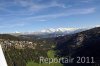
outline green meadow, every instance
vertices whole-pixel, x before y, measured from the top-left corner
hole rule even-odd
[[[51,64],[47,63],[37,63],[33,61],[31,61],[27,63],[26,66],[64,66],[60,63],[49,63]],[[55,51],[51,50],[50,50],[47,52],[48,58],[56,58],[55,55]]]

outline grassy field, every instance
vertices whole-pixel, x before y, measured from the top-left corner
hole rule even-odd
[[[31,62],[28,62],[26,66],[64,66],[60,63],[49,63],[51,64],[47,63],[41,63],[41,64],[33,62],[34,61],[29,61]],[[54,54],[55,56],[55,51],[51,50],[50,50],[47,52],[48,58],[55,58],[55,57]]]
[[[30,61],[32,62],[27,62],[29,63],[25,66],[62,66],[62,64],[58,63],[50,63],[52,64],[43,63],[41,64],[37,63]]]

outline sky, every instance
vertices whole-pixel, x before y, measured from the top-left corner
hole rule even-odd
[[[39,31],[39,30],[53,28],[79,28],[90,27],[100,25],[100,0],[0,0],[0,32],[17,32],[15,31],[22,32]]]

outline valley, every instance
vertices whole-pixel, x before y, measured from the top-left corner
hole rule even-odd
[[[81,66],[79,65],[84,66],[84,65],[87,66],[95,66],[95,64],[99,64],[100,58],[100,47],[99,49],[100,43],[100,27],[97,27],[87,30],[72,34],[67,34],[63,36],[56,37],[42,38],[38,39],[34,38],[28,38],[16,36],[8,34],[0,34],[0,43],[2,47],[4,53],[8,66],[34,66],[34,65],[38,66],[42,65],[40,66],[48,66],[46,65],[51,66]],[[48,64],[44,63],[40,64],[39,61],[39,60],[42,55],[42,57],[53,58],[60,58],[64,57],[62,58],[72,57],[76,59],[71,64],[69,63],[61,63],[63,62],[58,63],[54,63]],[[79,63],[81,64],[74,63],[77,61],[77,57],[93,57],[95,62],[96,63]]]

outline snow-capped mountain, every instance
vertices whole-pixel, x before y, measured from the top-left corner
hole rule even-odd
[[[38,31],[33,31],[21,32],[17,31],[10,33],[12,32],[8,33],[3,33],[1,32],[0,34],[8,34],[15,35],[16,33],[16,36],[21,35],[26,35],[33,34],[33,35],[46,34],[57,33],[70,34],[76,33],[79,32],[86,30],[88,30],[96,27],[100,27],[100,25],[96,25],[96,26],[84,28],[53,28],[45,29]]]
[[[49,28],[51,29],[46,29],[34,32],[33,31],[29,32],[18,32],[18,31],[11,34],[20,34],[18,35],[22,34],[26,35],[31,34],[37,35],[41,34],[45,34],[58,33],[71,33],[77,30],[80,30],[77,28],[59,28],[55,29],[53,28]]]
[[[80,32],[87,30],[89,29],[85,28],[81,28],[83,29],[75,28],[61,28],[53,29],[55,28],[52,28],[48,29],[42,30],[35,32],[30,31],[32,32],[18,32],[18,31],[11,33],[5,33],[8,34],[21,38],[35,39],[46,38],[50,38],[55,37],[64,36],[70,34],[72,34]],[[4,32],[3,34],[5,34]]]
[[[59,28],[55,29],[53,28],[49,28],[51,29],[47,29],[35,32],[26,32],[22,33],[18,32],[19,33],[13,33],[12,35],[26,38],[48,38],[49,36],[49,38],[53,37],[64,36],[65,35],[77,33],[83,31],[87,29],[72,28]]]
[[[30,31],[32,32],[22,32],[24,33],[20,32],[14,32],[17,34],[22,34],[26,35],[30,34],[37,35],[41,35],[42,34],[43,35],[48,34],[57,33],[58,34],[59,33],[68,34],[78,31],[76,30],[81,30],[78,28],[59,28],[55,29],[53,28],[49,28],[51,29],[46,29],[34,32]],[[83,30],[83,29],[82,28],[82,30]]]
[[[69,32],[77,30],[79,28],[57,28],[59,29],[49,28],[51,29],[41,30],[41,32],[45,33],[49,33],[58,32],[62,32],[69,31]]]

